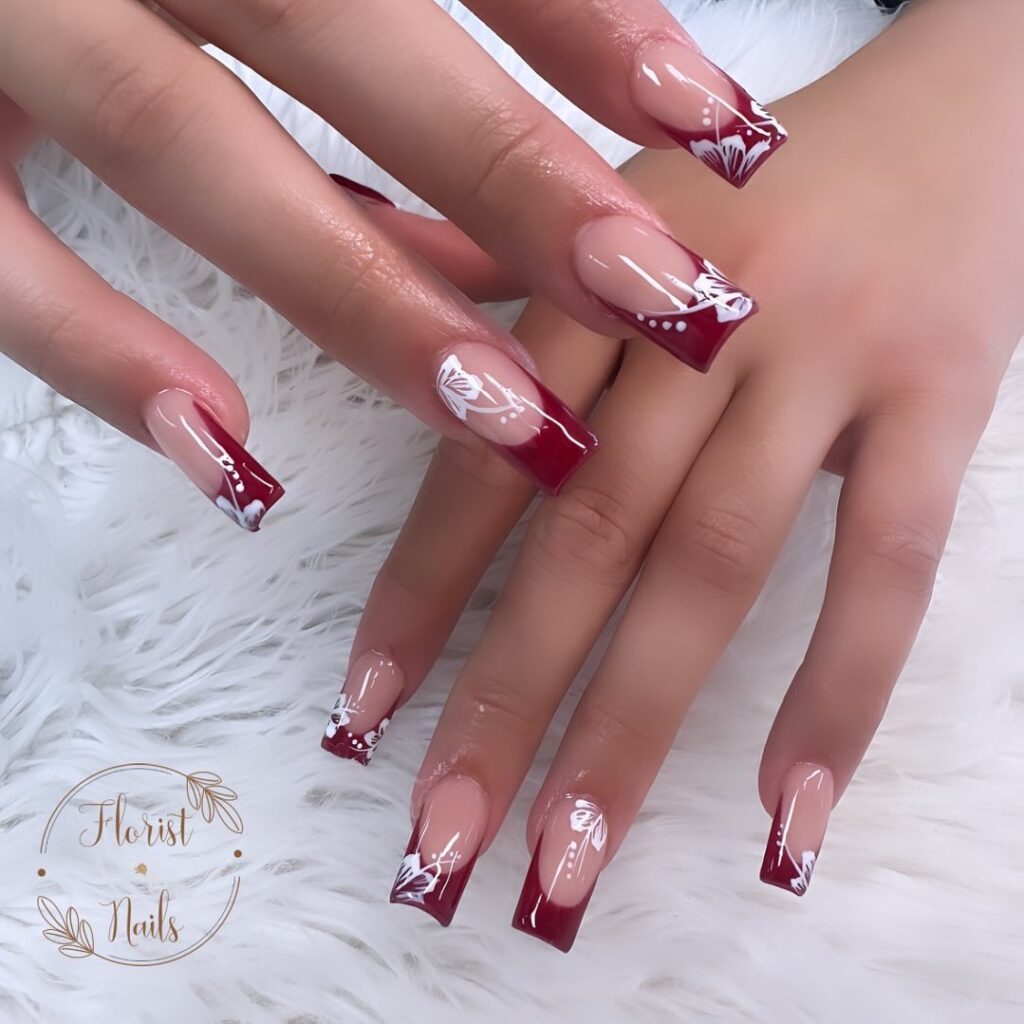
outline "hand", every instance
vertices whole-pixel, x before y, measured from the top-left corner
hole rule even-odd
[[[481,246],[504,267],[596,330],[616,334],[627,311],[613,306],[616,290],[592,271],[617,243],[608,225],[630,224],[649,273],[676,278],[669,299],[677,305],[699,300],[700,261],[663,235],[663,223],[647,203],[576,136],[508,77],[431,1],[240,0],[229,4],[167,0],[158,9],[190,38],[134,0],[85,5],[64,0],[0,0],[0,91],[122,195],[275,307],[326,350],[444,433],[489,442],[545,489],[556,490],[593,450],[594,439],[579,420],[534,377],[527,352],[387,234],[387,219],[363,191],[339,189],[226,70],[193,44],[197,36],[213,41],[320,113],[362,149],[467,231],[458,247]],[[0,195],[0,344],[6,353],[128,434],[176,459],[206,494],[252,530],[283,489],[241,446],[248,426],[244,401],[224,372],[184,338],[108,287],[46,234],[13,190]],[[469,5],[564,92],[620,132],[651,145],[681,144],[739,186],[785,138],[777,123],[701,54],[656,0],[604,0],[581,7],[571,0],[477,0]],[[705,366],[736,323],[731,321],[669,339],[680,357]]]
[[[1014,0],[995,2],[984,20],[956,0],[925,0],[865,50],[825,79],[778,105],[795,141],[736,202],[674,155],[646,152],[627,173],[673,224],[685,224],[714,257],[739,268],[758,293],[763,312],[724,352],[705,381],[656,350],[630,341],[591,419],[603,446],[558,497],[539,506],[485,633],[455,683],[418,776],[413,803],[415,829],[391,899],[420,906],[447,924],[476,859],[494,838],[556,708],[618,605],[634,586],[599,668],[584,692],[530,815],[528,837],[533,856],[514,926],[568,950],[598,877],[623,841],[696,693],[756,598],[820,465],[845,476],[828,585],[816,630],[767,740],[760,772],[761,801],[774,816],[761,878],[799,896],[806,891],[832,807],[847,786],[879,722],[925,612],[962,477],[1024,324],[1024,206],[1019,199],[1024,140],[1005,129],[999,97],[1021,94],[1024,76],[1011,51],[1024,28],[1024,9]],[[406,525],[374,585],[354,644],[348,678],[322,744],[334,754],[366,760],[390,716],[424,678],[479,577],[532,495],[498,463],[443,441]],[[539,300],[530,306],[516,332],[579,409],[595,407],[600,389],[571,379],[572,357],[595,343],[585,330]],[[998,140],[999,159],[977,159]]]

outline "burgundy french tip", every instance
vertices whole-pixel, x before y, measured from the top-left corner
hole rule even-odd
[[[493,345],[465,341],[453,347],[440,364],[435,384],[439,397],[450,412],[476,434],[488,441],[500,455],[532,479],[541,490],[555,494],[597,449],[599,441],[582,420],[534,376]]]
[[[448,776],[436,783],[428,793],[402,860],[390,896],[390,903],[415,907],[429,914],[446,928],[453,918],[477,860],[481,841],[487,822],[489,804],[483,789],[471,778],[460,776]]]
[[[145,407],[144,417],[147,428],[166,456],[174,461],[211,501],[243,529],[256,532],[269,509],[284,495],[284,488],[220,423],[213,414],[192,395],[181,389],[170,389],[159,392]]]
[[[551,808],[545,820],[544,829],[535,849],[512,922],[514,928],[541,940],[563,952],[568,952],[573,946],[606,856],[607,827],[603,811],[587,798],[567,797]]]
[[[638,59],[633,80],[633,94],[638,106],[659,123],[667,135],[735,187],[742,188],[771,155],[784,144],[788,136],[785,128],[738,83],[695,49],[680,42],[661,40],[645,48]]]
[[[615,215],[594,220],[582,229],[576,241],[575,254],[579,277],[604,308],[626,323],[631,330],[653,341],[688,366],[705,373],[735,329],[757,312],[757,303],[709,261],[697,255],[659,229],[634,217]]]
[[[760,872],[760,881],[802,897],[808,889],[827,827],[833,800],[833,782],[831,772],[817,765],[801,763],[794,766],[783,779],[780,797],[775,813]]]
[[[386,196],[370,187],[335,173],[330,173],[330,177],[340,186],[360,198],[384,204],[396,208],[396,204]]]
[[[397,708],[404,683],[404,676],[395,662],[390,658],[375,651],[369,651],[353,662],[340,693],[332,709],[320,744],[321,748],[339,758],[351,760],[363,765],[368,765]]]

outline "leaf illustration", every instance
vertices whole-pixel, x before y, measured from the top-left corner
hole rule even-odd
[[[82,919],[77,934],[77,940],[78,944],[91,953],[95,951],[95,946],[94,935],[91,927],[87,921]]]
[[[82,918],[74,907],[69,907],[67,913],[62,916],[56,904],[46,897],[38,896],[37,906],[45,922],[52,926],[43,930],[44,938],[58,945],[59,952],[70,958],[82,958],[92,955],[95,951],[94,936],[90,925]]]
[[[191,806],[198,811],[207,823],[212,823],[217,816],[230,831],[240,835],[243,829],[241,816],[231,804],[237,799],[237,792],[224,784],[220,776],[210,772],[195,772],[186,777],[186,787],[188,799]]]
[[[73,938],[77,936],[80,924],[80,918],[78,913],[73,906],[68,908],[65,919],[67,933]]]
[[[93,951],[88,949],[84,949],[76,944],[67,944],[59,947],[59,951],[68,958],[84,958],[92,955]]]
[[[47,940],[58,944],[66,942],[67,938],[66,934],[62,931],[58,931],[54,929],[45,929],[43,933],[44,936]]]
[[[222,782],[221,777],[211,772],[195,772],[186,777],[186,789],[188,802],[194,809],[201,812],[208,822],[212,820],[212,810],[209,818],[202,810],[202,806],[206,789],[211,786],[216,786]]]
[[[224,825],[232,832],[240,835],[243,831],[243,823],[241,817],[238,812],[230,803],[224,802],[217,802],[216,807],[216,811],[218,816]]]
[[[63,934],[65,933],[65,922],[62,915],[53,901],[44,896],[37,897],[37,906],[45,921],[54,929]]]

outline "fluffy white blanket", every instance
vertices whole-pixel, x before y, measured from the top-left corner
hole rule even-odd
[[[485,619],[499,565],[428,684],[396,721],[371,770],[334,760],[317,748],[364,596],[416,489],[431,443],[409,415],[382,402],[231,282],[136,214],[54,146],[45,146],[24,169],[32,202],[62,238],[117,285],[212,351],[238,378],[253,410],[253,449],[282,476],[289,493],[260,535],[246,538],[177,480],[175,468],[73,407],[6,361],[0,363],[0,952],[0,1018],[5,1022],[325,1022],[746,1022],[1018,1024],[1024,1014],[1024,797],[1024,530],[1024,364],[1018,358],[969,475],[931,613],[882,731],[833,823],[810,897],[793,901],[756,881],[768,822],[756,799],[755,777],[762,740],[807,639],[822,591],[837,487],[821,479],[766,591],[686,725],[636,828],[596,894],[575,951],[566,958],[507,927],[526,864],[523,819],[564,713],[495,848],[482,862],[451,929],[385,901],[408,831],[408,790],[450,680]],[[44,937],[35,897],[99,901],[136,853],[52,860],[46,889],[38,878],[40,834],[49,811],[67,788],[96,769],[135,760],[219,773],[238,793],[245,824],[239,901],[211,944],[175,964],[141,970],[64,957]],[[817,77],[885,25],[866,0],[676,0],[671,4],[713,56],[769,99]],[[239,71],[322,166],[380,185],[387,180],[309,112],[243,70]],[[505,65],[615,162],[630,149],[554,94],[460,8],[453,12]],[[195,885],[212,877],[196,860]]]

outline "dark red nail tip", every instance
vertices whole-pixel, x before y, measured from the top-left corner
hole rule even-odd
[[[540,846],[538,841],[512,921],[513,928],[537,938],[566,953],[571,949],[594,891],[593,885],[580,902],[571,906],[565,906],[555,903],[547,897],[541,881],[539,868]]]
[[[219,508],[244,528],[252,532],[257,531],[266,513],[286,493],[280,483],[243,447],[227,432],[210,412],[196,401],[195,406],[197,414],[215,448],[221,450],[206,449],[213,460],[217,462],[222,472],[222,479],[218,492],[212,499]]]
[[[335,173],[330,173],[330,177],[343,188],[359,197],[396,208],[396,204],[386,196],[370,187]]]
[[[760,880],[764,883],[775,886],[798,896],[803,896],[808,888],[815,861],[814,853],[804,853],[805,860],[802,865],[797,864],[785,843],[784,826],[782,815],[783,802],[780,800],[773,819],[772,828],[760,871]]]
[[[420,850],[421,840],[421,830],[418,823],[411,837],[389,897],[389,903],[410,906],[424,911],[445,927],[450,925],[478,858],[475,854],[463,865],[453,870],[447,870],[436,862],[423,863]]]
[[[339,722],[333,721],[337,717],[336,710],[332,711],[329,721],[328,732],[333,724],[336,730],[332,736],[325,732],[320,744],[322,749],[339,758],[351,760],[363,765],[368,765],[398,706],[397,701],[380,722],[370,729],[364,732],[355,733],[348,730]],[[344,698],[342,693],[335,705],[335,710]]]
[[[505,446],[495,443],[495,449],[510,463],[533,479],[540,490],[557,495],[564,485],[599,448],[598,438],[570,409],[538,380],[533,379],[541,398],[541,410],[544,416],[539,432],[529,440],[516,446]]]
[[[667,135],[731,184],[738,188],[744,187],[757,170],[787,141],[788,134],[779,122],[732,79],[739,100],[732,117],[723,125],[719,123],[701,130],[685,130],[661,123]]]

